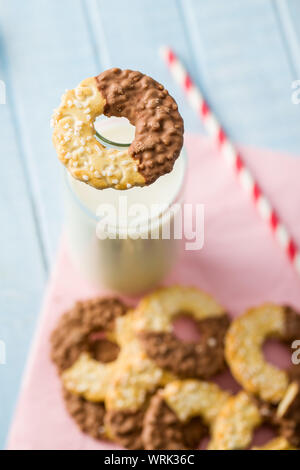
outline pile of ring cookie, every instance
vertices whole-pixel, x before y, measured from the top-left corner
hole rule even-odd
[[[69,311],[62,315],[51,337],[51,356],[60,376],[66,408],[81,430],[96,439],[109,439],[128,449],[165,450],[184,450],[197,449],[203,438],[209,438],[208,450],[260,449],[289,450],[300,448],[300,371],[295,366],[289,370],[281,370],[265,360],[262,349],[267,338],[274,337],[289,344],[300,336],[300,315],[289,307],[266,304],[248,311],[231,322],[224,308],[209,295],[193,287],[172,286],[159,289],[143,298],[135,309],[126,305],[118,298],[106,297],[79,302]],[[189,315],[196,323],[201,335],[197,343],[180,340],[173,330],[174,321],[179,314]],[[215,375],[228,368],[243,389],[233,396],[213,382]],[[251,445],[255,430],[265,423],[273,427],[277,436],[260,448]]]

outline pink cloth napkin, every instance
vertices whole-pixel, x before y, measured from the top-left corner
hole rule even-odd
[[[247,308],[268,301],[289,303],[300,309],[300,279],[285,255],[270,234],[268,228],[260,218],[251,202],[239,187],[235,176],[218,154],[215,146],[209,139],[197,136],[187,136],[186,142],[189,158],[189,170],[187,188],[187,202],[205,203],[205,247],[199,252],[186,252],[174,271],[166,280],[165,284],[179,283],[198,286],[214,295],[228,310],[233,316],[240,314]],[[8,449],[117,449],[114,444],[96,441],[82,434],[65,411],[60,391],[60,384],[54,368],[49,359],[49,336],[57,321],[58,317],[77,300],[104,292],[93,288],[83,280],[71,265],[64,242],[62,242],[48,287],[40,319],[20,393],[19,401],[8,440]],[[299,187],[300,159],[264,150],[242,149],[243,154],[257,178],[291,230],[296,240],[300,243],[300,192]],[[280,349],[276,349],[278,362],[280,359]]]

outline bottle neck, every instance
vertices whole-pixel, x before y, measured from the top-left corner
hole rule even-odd
[[[121,118],[110,118],[108,119],[101,119],[98,121],[96,121],[95,127],[97,140],[103,145],[107,147],[115,148],[118,150],[124,150],[129,148],[134,137],[135,128],[126,119],[126,121]]]

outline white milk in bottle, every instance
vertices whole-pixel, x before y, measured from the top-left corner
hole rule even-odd
[[[182,199],[186,166],[186,158],[183,150],[177,160],[171,173],[162,176],[151,185],[139,188],[133,188],[123,191],[112,189],[98,190],[73,178],[69,173],[65,173],[65,220],[68,248],[73,262],[83,276],[94,284],[105,287],[124,294],[133,295],[143,292],[157,285],[169,272],[176,262],[183,242],[174,235],[174,206],[179,210]],[[134,128],[125,118],[98,119],[95,125],[97,131],[102,137],[102,143],[107,146],[107,141],[115,147],[120,148],[128,147],[134,138]],[[112,208],[111,215],[107,218],[106,226],[102,225],[104,214],[103,208]],[[174,204],[172,211],[167,208]],[[126,206],[126,212],[120,210]],[[143,208],[142,214],[137,209]],[[130,231],[130,236],[125,235]]]

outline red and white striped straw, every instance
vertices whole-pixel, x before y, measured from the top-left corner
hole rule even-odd
[[[198,87],[197,88],[192,79],[172,49],[166,46],[161,48],[162,56],[175,80],[183,89],[191,106],[196,112],[203,122],[205,128],[210,136],[216,140],[221,153],[229,164],[234,168],[245,191],[251,196],[254,203],[263,219],[267,222],[276,239],[287,254],[290,260],[300,275],[300,251],[295,242],[268,199],[264,194],[260,186],[243,160],[240,154],[228,137],[208,105]]]

